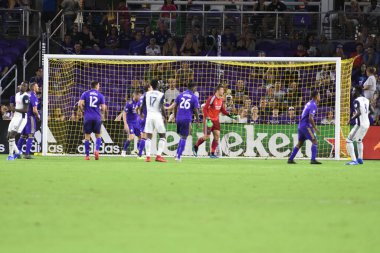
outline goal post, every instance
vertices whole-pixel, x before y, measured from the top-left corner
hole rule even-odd
[[[224,157],[268,157],[283,158],[288,157],[297,139],[297,125],[304,105],[308,101],[312,90],[320,90],[321,100],[317,113],[317,123],[322,132],[317,136],[319,143],[318,157],[338,159],[346,156],[344,136],[348,135],[349,127],[344,125],[348,121],[350,110],[350,84],[353,59],[345,60],[335,57],[324,58],[310,57],[300,58],[288,57],[188,57],[92,55],[57,55],[45,54],[44,59],[43,111],[42,134],[42,154],[83,154],[82,118],[77,113],[76,105],[82,92],[89,90],[92,81],[100,81],[101,91],[105,96],[108,109],[102,128],[103,144],[101,149],[104,154],[119,155],[126,136],[122,124],[117,117],[134,89],[142,90],[144,84],[152,79],[161,80],[163,92],[169,90],[167,99],[172,100],[173,94],[184,91],[189,81],[195,82],[198,87],[198,94],[201,105],[213,94],[215,86],[221,84],[225,86],[225,102],[228,110],[238,114],[238,119],[234,120],[221,116],[221,128],[220,147]],[[165,151],[165,155],[173,155],[179,138],[175,130],[175,122],[168,123],[168,146]],[[202,129],[196,129],[193,123],[193,130],[188,140],[184,155],[191,155],[191,147],[202,134]],[[297,157],[310,157],[309,142],[299,153]],[[208,142],[200,148],[200,155],[207,155],[210,143]],[[172,91],[171,86],[175,86],[176,91]]]

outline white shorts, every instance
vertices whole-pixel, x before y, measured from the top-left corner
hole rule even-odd
[[[370,127],[358,126],[360,125],[355,125],[350,132],[348,136],[348,140],[361,142],[366,134],[369,128]]]
[[[26,114],[23,118],[23,115],[20,113],[16,112],[13,117],[10,123],[8,128],[8,132],[12,132],[13,131],[20,133],[21,133],[24,128],[25,127],[27,123],[27,119]]]
[[[164,121],[161,115],[154,116],[150,116],[148,115],[146,119],[146,121],[144,131],[146,133],[152,134],[154,131],[156,129],[158,133],[166,133],[166,129],[165,126]]]

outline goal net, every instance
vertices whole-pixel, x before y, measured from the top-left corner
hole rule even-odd
[[[342,60],[338,58],[277,58],[191,57],[102,56],[58,55],[46,55],[44,63],[45,78],[44,82],[43,147],[43,154],[84,154],[83,135],[83,119],[78,110],[77,104],[82,93],[90,89],[91,81],[99,81],[101,85],[100,91],[104,94],[107,108],[102,127],[102,145],[99,153],[110,155],[119,155],[127,135],[123,130],[123,122],[119,117],[127,100],[131,99],[131,95],[134,90],[142,90],[145,83],[153,79],[160,80],[160,89],[165,93],[166,103],[170,104],[177,94],[185,90],[188,82],[196,82],[200,104],[204,104],[208,97],[214,94],[214,89],[219,83],[225,86],[225,105],[228,111],[239,115],[236,121],[220,114],[221,127],[220,150],[221,155],[231,157],[267,157],[284,158],[289,156],[293,147],[298,142],[297,127],[304,105],[310,100],[310,95],[313,90],[320,90],[321,99],[316,116],[316,122],[320,131],[317,137],[319,143],[318,158],[338,158],[346,155],[344,136],[348,134],[349,129],[345,125],[348,119],[350,110],[350,88],[352,60]],[[167,146],[164,152],[168,156],[174,155],[179,139],[174,122],[170,116],[167,128]],[[202,134],[202,130],[193,124],[192,133],[188,138],[184,155],[192,155],[192,146]],[[310,157],[310,142],[306,142],[298,157]],[[200,146],[199,155],[207,156],[210,149],[210,141]],[[137,148],[137,140],[130,147],[129,153]],[[156,144],[153,138],[153,152]]]

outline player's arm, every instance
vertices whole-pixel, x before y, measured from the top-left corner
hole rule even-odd
[[[128,134],[129,130],[129,126],[126,119],[127,114],[125,110],[123,110],[122,115],[123,120],[124,124],[124,129]]]
[[[24,95],[22,99],[23,105],[24,105],[22,109],[15,109],[16,112],[23,113],[27,113],[30,102],[30,97],[28,95]]]
[[[102,118],[103,121],[106,117],[107,119],[107,105],[106,107],[104,97],[101,93],[100,99],[100,103],[99,101],[100,107]]]
[[[175,101],[169,106],[165,106],[166,111],[167,110],[170,110],[175,109],[176,110],[177,105]]]
[[[211,101],[213,97],[214,96],[212,96],[208,98],[203,108],[203,110],[204,118],[208,119],[209,117],[209,110]]]
[[[160,104],[161,112],[165,122],[166,122],[166,113],[164,103],[164,98],[163,96],[160,102]]]
[[[221,108],[221,110],[222,114],[227,116],[231,118],[232,119],[237,119],[237,115],[230,113],[227,111],[224,105],[224,101]]]
[[[176,119],[178,108],[177,103],[175,102],[171,105],[174,105],[174,111],[173,109],[174,117]]]
[[[360,109],[360,105],[358,101],[356,99],[354,102],[354,106],[355,112],[351,119],[350,119],[348,123],[349,125],[350,121],[354,121],[355,120],[362,115],[361,114],[359,107]]]
[[[143,113],[146,108],[146,96],[144,96],[140,110],[140,115],[142,119],[144,117]]]
[[[37,119],[39,122],[40,120],[40,115],[37,108],[37,101],[36,97],[31,97],[31,102],[33,113]]]
[[[319,132],[319,129],[317,127],[314,119],[314,115],[310,113],[309,116],[309,121],[313,128],[316,132]]]

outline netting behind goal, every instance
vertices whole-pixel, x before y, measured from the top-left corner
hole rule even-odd
[[[184,91],[189,80],[198,84],[199,101],[202,105],[210,95],[214,95],[214,88],[219,84],[225,85],[225,103],[228,111],[239,115],[235,121],[221,115],[220,120],[222,124],[221,128],[220,151],[224,156],[237,157],[288,157],[297,140],[297,125],[304,106],[309,101],[312,90],[317,89],[321,94],[321,100],[316,117],[320,132],[317,137],[319,142],[319,157],[334,157],[336,142],[336,126],[342,136],[347,134],[348,129],[335,124],[337,116],[343,124],[349,118],[350,81],[352,60],[346,60],[341,62],[341,83],[337,86],[337,63],[334,59],[327,61],[307,62],[307,57],[302,61],[276,61],[272,59],[257,61],[244,61],[240,58],[224,60],[220,58],[185,59],[179,57],[170,59],[160,58],[152,60],[148,58],[103,59],[96,59],[66,58],[59,58],[52,55],[47,58],[48,62],[47,73],[48,83],[46,87],[48,96],[47,115],[48,113],[47,132],[48,152],[60,154],[84,154],[83,144],[82,117],[78,112],[77,104],[82,93],[90,88],[91,81],[98,81],[102,84],[100,90],[104,95],[108,109],[103,122],[102,131],[103,143],[100,152],[104,154],[119,155],[127,135],[123,130],[123,123],[120,116],[126,100],[130,99],[133,90],[142,90],[145,83],[153,79],[161,80],[161,88],[166,94],[166,101],[169,105],[178,93]],[[167,128],[167,141],[166,155],[174,155],[179,139],[171,116]],[[193,125],[192,134],[188,139],[184,155],[191,155],[191,147],[202,134],[202,130]],[[310,145],[308,141],[306,146],[299,152],[299,157],[310,157]],[[336,92],[341,93],[340,106],[341,115],[336,115]],[[208,155],[210,142],[200,146],[199,155]],[[341,138],[340,151],[345,155],[344,138]],[[129,149],[136,149],[137,141]]]

